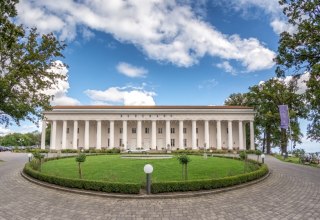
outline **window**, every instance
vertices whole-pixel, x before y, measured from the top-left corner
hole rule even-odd
[[[196,128],[196,132],[198,135],[198,128]]]
[[[123,132],[123,128],[120,128],[120,134],[124,133]],[[120,146],[121,146],[121,145],[120,144]]]
[[[122,144],[122,139],[119,139],[119,145],[121,148]]]
[[[149,128],[145,128],[145,134],[149,134]]]
[[[67,134],[69,134],[69,128],[67,128]]]
[[[110,128],[108,128],[107,131],[108,134],[110,134]]]
[[[136,128],[132,128],[132,134],[136,134]]]
[[[171,147],[175,147],[175,139],[171,139]]]
[[[78,127],[77,132],[79,134],[80,129]]]
[[[171,134],[174,134],[175,132],[175,128],[171,128]]]
[[[183,133],[186,134],[187,132],[187,128],[183,128]]]
[[[110,145],[110,139],[108,137],[108,148]]]
[[[162,128],[158,128],[158,134],[162,134]]]
[[[187,139],[184,139],[183,142],[184,147],[187,147]]]

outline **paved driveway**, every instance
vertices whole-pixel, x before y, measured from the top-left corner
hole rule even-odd
[[[272,171],[271,176],[264,181],[246,188],[222,193],[193,198],[136,200],[132,199],[115,199],[73,194],[42,187],[29,182],[21,177],[19,173],[27,159],[26,154],[17,154],[6,152],[0,152],[0,159],[6,162],[0,162],[0,219],[233,219],[320,219],[320,169],[281,162],[274,158],[267,156],[266,161]]]

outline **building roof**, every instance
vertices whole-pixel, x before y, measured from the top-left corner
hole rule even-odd
[[[82,105],[78,106],[54,106],[51,108],[56,109],[253,109],[252,107],[240,106],[192,106],[193,105],[185,106],[180,105],[176,106],[117,106],[99,105]]]

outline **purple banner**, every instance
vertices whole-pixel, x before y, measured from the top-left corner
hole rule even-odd
[[[288,106],[286,105],[281,105],[277,106],[279,107],[280,118],[281,120],[280,127],[286,129],[288,129],[289,125],[289,119],[288,110]]]

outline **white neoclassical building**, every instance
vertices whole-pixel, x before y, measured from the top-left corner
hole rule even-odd
[[[41,148],[45,149],[45,131],[48,124],[51,124],[51,128],[50,149],[54,150],[67,149],[77,149],[81,147],[86,149],[93,148],[99,149],[106,148],[122,147],[125,149],[131,149],[140,148],[158,150],[170,148],[171,149],[198,149],[203,148],[210,149],[232,149],[234,148],[245,149],[246,143],[246,132],[250,132],[250,149],[254,149],[254,133],[253,122],[255,113],[253,109],[248,107],[230,106],[56,106],[50,111],[44,112],[44,117],[42,131]],[[249,129],[246,130],[246,123],[250,124]]]

